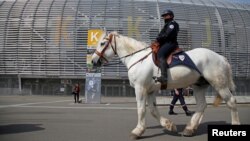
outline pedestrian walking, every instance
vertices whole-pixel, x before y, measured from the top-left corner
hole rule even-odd
[[[173,94],[173,98],[171,102],[169,112],[168,114],[171,115],[176,115],[178,114],[173,111],[175,105],[178,99],[180,102],[182,107],[186,114],[186,116],[190,116],[194,113],[193,111],[189,111],[186,105],[185,100],[183,95],[184,89],[182,88],[177,88],[179,89],[175,89],[171,91]]]

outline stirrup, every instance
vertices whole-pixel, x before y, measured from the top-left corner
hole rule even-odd
[[[155,80],[155,84],[157,82],[163,83],[167,83],[167,78],[162,76],[160,77],[158,77],[154,76],[153,79]]]

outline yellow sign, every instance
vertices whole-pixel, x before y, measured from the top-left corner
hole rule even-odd
[[[88,48],[93,48],[93,49],[97,47],[98,42],[103,32],[103,30],[99,29],[92,29],[88,30],[88,39],[87,44]]]

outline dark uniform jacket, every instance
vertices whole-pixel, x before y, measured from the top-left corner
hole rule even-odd
[[[178,44],[177,41],[177,37],[179,30],[179,24],[173,20],[172,20],[168,22],[165,22],[165,24],[163,28],[158,35],[159,36],[155,39],[159,42],[160,46],[161,46],[166,43],[169,42]]]

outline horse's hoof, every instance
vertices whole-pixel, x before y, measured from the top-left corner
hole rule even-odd
[[[136,140],[139,139],[139,136],[132,133],[130,136],[130,137],[132,140]]]
[[[172,132],[177,133],[177,129],[176,125],[172,122],[166,124],[166,128],[167,130]]]
[[[194,130],[189,129],[185,129],[182,134],[183,136],[187,137],[191,137],[195,135],[195,130],[193,129]]]

